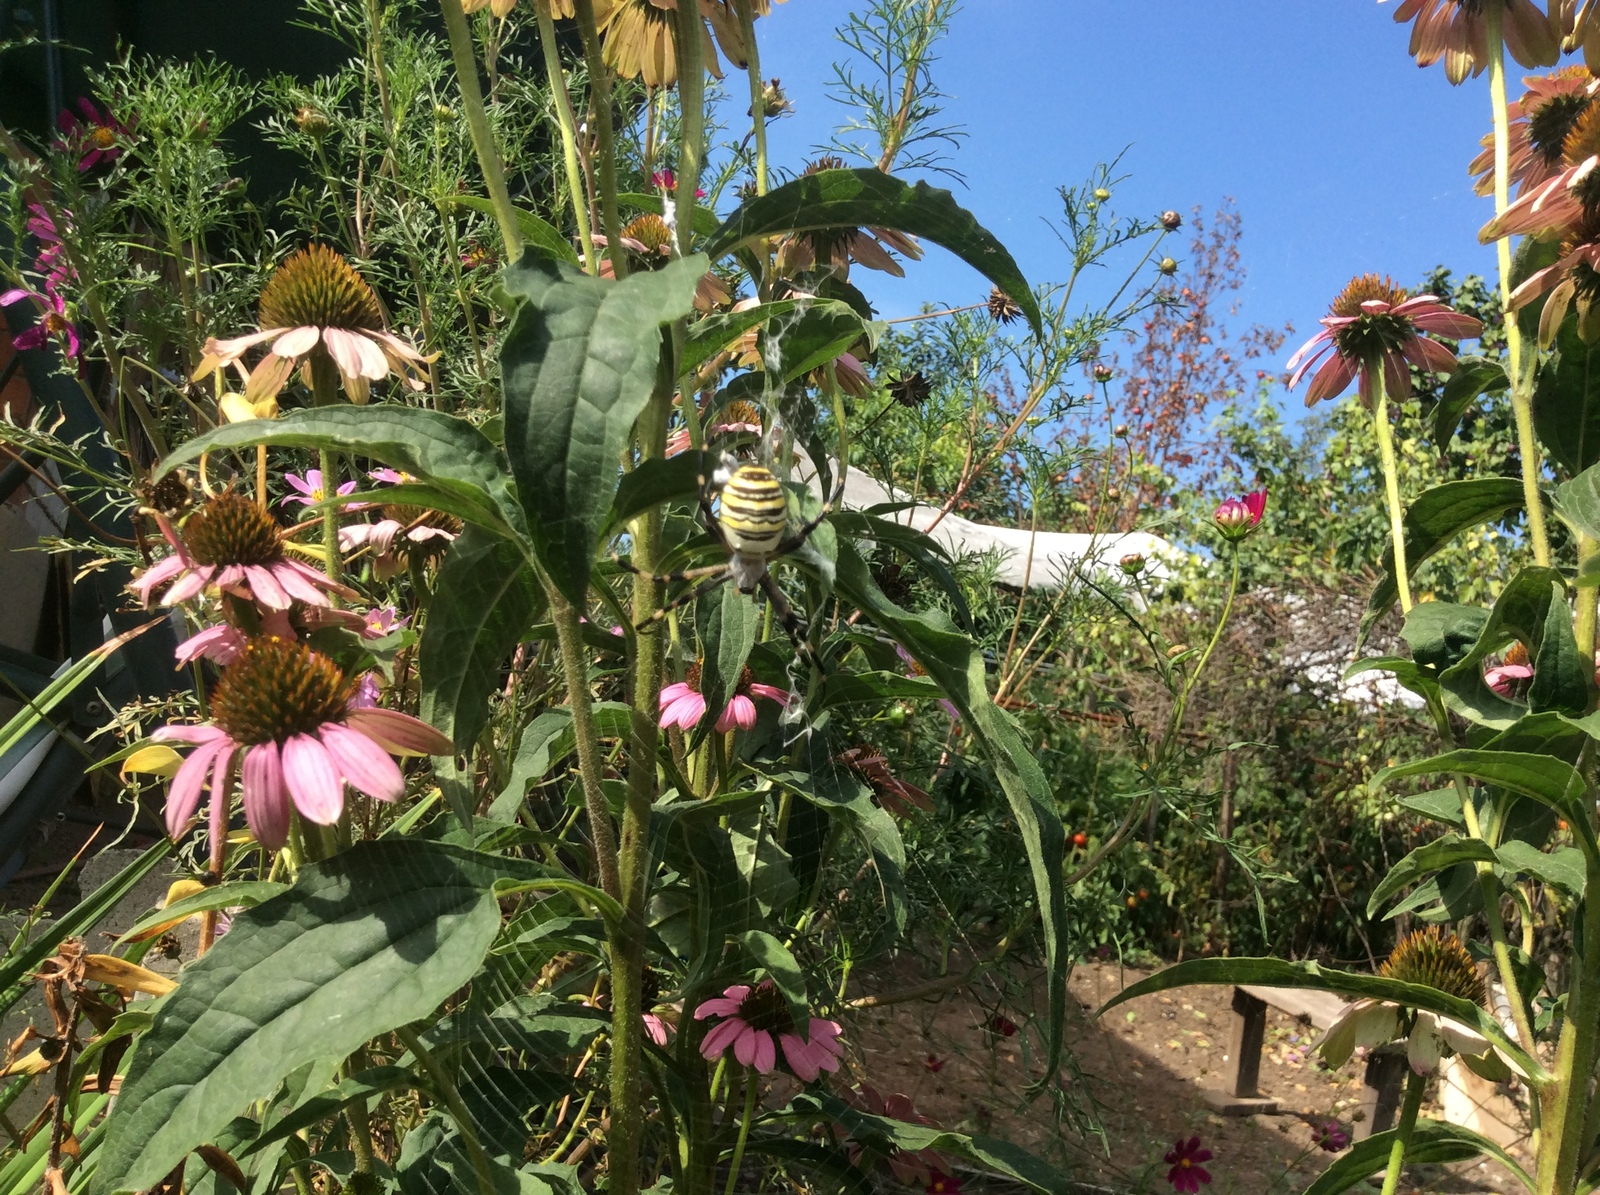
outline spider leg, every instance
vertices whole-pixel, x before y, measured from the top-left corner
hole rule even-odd
[[[700,598],[730,579],[732,575],[725,563],[712,570],[718,574],[699,585],[692,588],[658,609],[649,617],[637,624],[635,630],[642,629],[665,618],[670,613]],[[707,570],[699,570],[702,576]]]
[[[720,572],[725,572],[728,567],[725,562],[669,574],[655,574],[639,568],[629,561],[613,553],[611,557],[613,563],[623,570],[655,581],[662,584],[669,584],[698,579]]]
[[[764,572],[758,582],[780,623],[801,657],[820,673],[825,671],[822,660],[807,639],[805,626],[776,583],[769,574]]]

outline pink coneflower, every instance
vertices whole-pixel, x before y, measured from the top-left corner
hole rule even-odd
[[[203,358],[192,376],[195,381],[224,366],[239,363],[250,347],[271,341],[269,352],[247,376],[244,398],[251,403],[280,392],[296,366],[327,359],[336,367],[345,393],[353,402],[365,403],[370,395],[370,382],[396,373],[415,391],[425,388],[427,375],[423,367],[432,359],[384,329],[380,305],[371,287],[341,255],[324,245],[314,245],[291,256],[278,268],[261,293],[258,312],[260,331],[229,339],[207,339]]]
[[[779,241],[778,251],[779,267],[787,275],[814,270],[847,279],[851,262],[898,277],[904,277],[904,270],[893,254],[897,252],[911,260],[921,259],[923,250],[913,236],[890,228],[845,226],[790,233]],[[825,156],[806,166],[803,176],[844,168],[843,160],[833,156]]]
[[[1509,297],[1509,308],[1515,312],[1544,295],[1548,297],[1540,313],[1538,340],[1542,348],[1553,342],[1569,308],[1577,312],[1576,329],[1581,339],[1588,345],[1600,339],[1600,247],[1600,210],[1583,210],[1561,236],[1559,260],[1526,278]]]
[[[999,1036],[1008,1038],[1014,1036],[1018,1031],[1018,1026],[1007,1017],[1002,1014],[995,1014],[988,1023],[988,1027],[991,1032]]]
[[[1213,518],[1216,525],[1229,540],[1237,540],[1248,535],[1261,523],[1267,499],[1266,489],[1249,492],[1241,497],[1227,499],[1216,508]]]
[[[875,748],[867,745],[856,745],[841,752],[834,758],[861,776],[872,790],[880,805],[888,812],[902,818],[910,816],[912,807],[930,813],[935,808],[927,791],[894,776],[884,755]]]
[[[917,1111],[911,1099],[903,1093],[893,1093],[885,1097],[869,1084],[863,1082],[845,1092],[844,1099],[851,1106],[876,1117],[884,1117],[905,1123],[931,1126],[934,1122]],[[891,1145],[884,1158],[896,1181],[906,1185],[930,1185],[935,1175],[941,1175],[951,1167],[949,1161],[935,1149],[910,1151]],[[847,1142],[846,1148],[851,1164],[859,1168],[868,1149],[862,1142],[852,1139],[844,1126],[835,1123],[832,1130],[836,1141]]]
[[[287,495],[281,500],[281,504],[298,503],[304,506],[311,506],[319,504],[327,498],[320,469],[311,469],[303,476],[286,472],[284,479],[288,486],[296,492]],[[340,485],[337,490],[337,496],[345,496],[355,491],[358,483],[353,480]]]
[[[1179,1140],[1163,1159],[1170,1167],[1167,1178],[1174,1190],[1185,1195],[1194,1195],[1199,1191],[1200,1185],[1211,1183],[1211,1174],[1200,1164],[1213,1159],[1212,1151],[1202,1148],[1199,1136],[1194,1136],[1186,1140]]]
[[[80,173],[86,172],[103,163],[114,161],[123,151],[119,141],[129,134],[128,128],[107,111],[103,112],[88,98],[80,97],[77,102],[78,114],[63,108],[58,115],[57,124],[64,138],[54,143],[54,148],[82,152],[77,168]]]
[[[752,1067],[762,1074],[770,1074],[777,1066],[779,1046],[790,1070],[805,1083],[814,1082],[822,1071],[837,1071],[842,1050],[837,1040],[841,1028],[836,1022],[811,1016],[805,1038],[799,1036],[785,997],[772,981],[764,980],[754,986],[736,984],[726,989],[723,996],[706,1001],[694,1011],[696,1021],[715,1016],[724,1018],[706,1033],[699,1050],[704,1058],[716,1059],[731,1047],[739,1064]]]
[[[183,667],[193,662],[196,658],[205,658],[224,666],[232,662],[244,649],[248,642],[247,637],[235,627],[225,622],[204,629],[180,643],[175,649],[176,667]]]
[[[1410,297],[1388,278],[1369,273],[1352,280],[1333,302],[1329,314],[1320,321],[1324,329],[1299,349],[1289,361],[1291,390],[1321,361],[1306,393],[1306,406],[1341,395],[1359,374],[1361,401],[1370,411],[1378,382],[1384,383],[1390,394],[1405,399],[1411,392],[1408,364],[1426,371],[1453,374],[1457,363],[1453,352],[1420,333],[1429,332],[1459,340],[1481,335],[1482,322],[1453,310],[1432,294]]]
[[[419,507],[400,505],[384,505],[377,521],[348,524],[339,529],[339,544],[342,551],[348,552],[364,547],[374,554],[374,573],[381,581],[392,577],[415,555],[423,557],[443,548],[456,539],[461,529],[461,523],[453,517]]]
[[[652,213],[646,213],[633,220],[621,230],[621,242],[627,251],[630,269],[641,272],[659,269],[672,260],[676,239],[672,230],[663,217]],[[698,281],[693,302],[696,310],[705,313],[729,303],[732,297],[727,284],[712,271],[707,271]],[[614,278],[614,268],[610,255],[606,254],[601,259],[599,273],[601,277]],[[594,235],[591,239],[596,248],[606,248],[610,243],[604,235]]]
[[[1595,173],[1600,164],[1600,105],[1591,105],[1577,116],[1562,141],[1559,168],[1540,184],[1528,188],[1500,214],[1486,224],[1479,234],[1480,242],[1487,243],[1508,235],[1525,234],[1543,237],[1566,234],[1570,226],[1582,220],[1586,213],[1600,212],[1600,176]]]
[[[1393,17],[1399,24],[1415,19],[1408,50],[1420,67],[1428,67],[1443,57],[1448,79],[1453,85],[1482,72],[1489,63],[1485,9],[1490,3],[1503,8],[1502,28],[1505,46],[1515,60],[1527,68],[1555,64],[1560,52],[1560,35],[1545,14],[1529,0],[1402,0]]]
[[[184,521],[181,538],[163,516],[157,520],[174,553],[140,574],[130,585],[147,607],[156,588],[168,582],[173,583],[160,604],[168,606],[192,599],[212,585],[272,610],[287,610],[294,601],[323,606],[330,604],[327,594],[358,595],[319,571],[285,556],[280,528],[256,504],[231,490],[210,499]]]
[[[1484,674],[1484,681],[1487,687],[1500,696],[1510,700],[1523,700],[1534,676],[1526,647],[1517,641],[1507,651],[1501,663],[1487,669]]]
[[[708,447],[715,440],[724,436],[747,434],[760,436],[763,430],[759,411],[750,403],[740,400],[733,400],[714,413],[711,425],[705,429],[704,439]],[[666,446],[666,457],[673,457],[690,448],[691,443],[687,427],[679,427],[669,435]]]
[[[707,712],[705,700],[699,688],[703,664],[697,662],[689,667],[684,680],[665,686],[660,693],[661,725],[664,729],[675,725],[685,730],[691,730],[700,724]],[[790,697],[786,690],[754,681],[752,671],[746,666],[743,670],[733,695],[716,720],[715,729],[722,734],[736,728],[748,730],[756,725],[757,711],[753,698],[759,697],[774,701],[781,706],[787,706]]]
[[[174,777],[166,808],[168,833],[178,839],[194,814],[209,779],[215,796],[225,798],[236,762],[240,766],[244,810],[252,832],[262,844],[275,849],[287,840],[291,807],[315,824],[334,825],[343,810],[345,785],[379,800],[394,801],[404,793],[404,777],[391,755],[451,754],[454,745],[436,730],[414,718],[389,710],[348,708],[354,685],[329,659],[298,643],[266,635],[251,641],[225,671],[211,694],[209,724],[164,726],[152,735],[153,741],[195,745]]]
[[[62,340],[65,353],[69,358],[77,358],[81,349],[79,335],[75,325],[67,316],[65,302],[58,293],[43,294],[19,288],[0,293],[0,306],[8,306],[26,299],[33,299],[41,308],[40,319],[30,328],[12,337],[12,346],[18,350],[37,349],[53,338]]]
[[[1580,117],[1593,106],[1600,83],[1582,64],[1564,67],[1546,75],[1525,77],[1526,92],[1520,99],[1508,105],[1508,180],[1520,194],[1552,178],[1562,167],[1564,143]],[[1494,138],[1492,132],[1483,138],[1483,149],[1468,169],[1478,177],[1474,188],[1479,195],[1491,195],[1494,185]]]

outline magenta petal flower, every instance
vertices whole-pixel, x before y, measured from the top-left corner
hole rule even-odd
[[[1182,1195],[1194,1195],[1199,1191],[1200,1185],[1211,1183],[1211,1174],[1200,1164],[1212,1159],[1213,1155],[1210,1150],[1202,1148],[1200,1137],[1194,1136],[1185,1141],[1180,1139],[1165,1156],[1164,1160],[1170,1167],[1167,1178],[1174,1190]]]
[[[659,1016],[653,1013],[644,1013],[642,1018],[647,1036],[658,1047],[665,1048],[668,1042],[669,1029],[665,1021]]]
[[[65,302],[58,293],[42,294],[18,288],[0,294],[0,306],[8,306],[26,299],[34,300],[41,308],[39,320],[34,326],[14,336],[12,342],[14,348],[20,350],[40,348],[53,337],[63,341],[66,356],[73,359],[80,355],[81,347],[78,331],[75,325],[67,316]]]
[[[1331,1119],[1319,1123],[1313,1126],[1313,1143],[1326,1152],[1340,1152],[1350,1145],[1350,1136],[1339,1122]]]
[[[1236,498],[1227,499],[1216,508],[1213,518],[1216,525],[1229,540],[1239,540],[1247,536],[1260,524],[1266,504],[1266,490],[1262,489]]]
[[[804,1082],[812,1082],[824,1071],[837,1071],[842,1049],[837,1039],[842,1027],[833,1021],[810,1017],[805,1037],[800,1036],[784,996],[769,979],[754,986],[736,984],[726,989],[723,996],[702,1002],[693,1015],[699,1021],[714,1016],[723,1018],[702,1039],[700,1050],[703,1057],[716,1060],[731,1048],[738,1063],[765,1075],[777,1068],[780,1044],[787,1068]]]
[[[108,112],[104,112],[85,96],[76,101],[77,113],[63,108],[58,115],[57,124],[64,138],[53,143],[53,148],[82,153],[77,168],[80,173],[89,171],[101,163],[115,160],[122,151],[119,139],[125,137],[130,130]]]
[[[286,842],[292,809],[317,824],[332,824],[340,818],[347,786],[378,800],[395,801],[404,793],[404,777],[391,755],[411,753],[450,754],[452,743],[429,725],[395,711],[348,709],[351,683],[330,660],[302,644],[266,635],[250,641],[226,669],[211,695],[212,723],[196,725],[172,725],[158,729],[151,739],[195,746],[175,775],[165,811],[169,833],[177,839],[192,818],[207,780],[225,796],[234,759],[242,756],[241,785],[246,819],[257,839],[271,849]]]
[[[665,686],[659,696],[662,729],[675,726],[688,731],[698,726],[707,712],[706,702],[699,689],[703,664],[698,661],[687,669],[685,680]],[[749,730],[755,726],[759,714],[753,698],[762,698],[786,707],[790,697],[786,690],[754,681],[751,671],[746,665],[733,694],[715,722],[715,729],[721,734],[736,729]]]
[[[285,482],[296,492],[287,495],[281,500],[281,504],[286,505],[293,502],[306,506],[319,504],[327,498],[320,469],[311,469],[303,476],[287,472],[284,476]],[[337,496],[345,496],[355,491],[357,483],[353,480],[338,486]]]

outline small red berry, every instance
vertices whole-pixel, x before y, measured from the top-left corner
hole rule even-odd
[[[1081,831],[1074,834],[1072,838],[1072,842],[1075,847],[1081,848],[1085,847],[1088,841],[1088,835]]]

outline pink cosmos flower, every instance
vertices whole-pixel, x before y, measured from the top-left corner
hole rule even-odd
[[[1227,499],[1218,506],[1214,513],[1214,523],[1230,541],[1242,539],[1253,531],[1260,523],[1264,512],[1267,496],[1266,489],[1249,492],[1241,497]]]
[[[1408,49],[1420,67],[1428,67],[1443,57],[1448,80],[1454,85],[1482,72],[1488,64],[1487,28],[1483,9],[1492,3],[1503,8],[1502,28],[1505,46],[1515,60],[1528,68],[1553,64],[1559,58],[1561,33],[1531,0],[1402,0],[1393,17],[1399,23],[1415,20]]]
[[[415,483],[418,479],[413,475],[387,467],[381,467],[370,471],[367,475],[371,480],[386,484],[397,485]]]
[[[13,347],[18,350],[38,349],[52,338],[63,340],[65,352],[69,358],[77,358],[81,350],[79,335],[75,325],[67,316],[65,302],[58,293],[43,294],[19,288],[0,293],[0,306],[8,306],[26,299],[34,300],[42,309],[38,321],[32,327],[12,337]]]
[[[655,189],[675,195],[677,188],[677,183],[675,172],[669,169],[663,169],[653,173],[651,177],[651,186]],[[695,194],[696,200],[706,198],[707,193],[702,189],[697,188]]]
[[[414,718],[388,709],[349,709],[352,684],[329,659],[299,643],[270,636],[254,638],[225,670],[212,693],[210,723],[161,727],[151,736],[154,742],[194,745],[173,779],[165,811],[167,828],[174,839],[181,836],[194,814],[209,780],[214,801],[226,801],[236,763],[240,769],[245,817],[258,841],[271,848],[281,847],[287,838],[291,808],[316,824],[333,825],[342,813],[346,785],[381,801],[395,801],[404,793],[405,779],[391,755],[451,755],[454,745],[436,730]]]
[[[1359,373],[1361,402],[1371,410],[1379,377],[1392,397],[1407,398],[1411,392],[1408,364],[1426,371],[1449,374],[1457,367],[1453,352],[1419,333],[1428,332],[1460,340],[1481,335],[1482,321],[1456,312],[1435,296],[1425,294],[1410,298],[1389,279],[1369,274],[1353,279],[1333,302],[1329,314],[1320,321],[1324,329],[1294,353],[1287,366],[1293,373],[1288,386],[1292,389],[1321,361],[1306,394],[1306,406],[1342,394]]]
[[[222,623],[206,628],[187,639],[175,648],[176,667],[183,668],[198,658],[205,658],[224,666],[232,662],[243,650],[248,641],[246,636],[233,625]]]
[[[377,676],[374,672],[369,671],[362,674],[346,707],[352,710],[377,708],[381,691]]]
[[[104,112],[86,97],[80,97],[76,105],[78,113],[63,108],[58,115],[57,124],[64,137],[53,144],[53,148],[82,152],[77,168],[80,173],[89,171],[104,162],[114,161],[123,151],[118,139],[127,137],[129,129],[108,112]]]
[[[699,661],[689,667],[684,681],[665,686],[660,693],[661,725],[663,729],[675,725],[690,731],[701,723],[707,712],[705,700],[698,689],[703,667]],[[736,728],[750,730],[756,725],[757,711],[753,698],[766,698],[786,707],[790,698],[788,692],[773,686],[755,682],[750,669],[746,666],[731,698],[716,720],[715,729],[722,734]]]
[[[962,1182],[958,1177],[942,1172],[936,1172],[931,1174],[925,1188],[926,1195],[959,1195],[962,1191]]]
[[[35,203],[27,206],[32,215],[27,220],[27,229],[43,246],[35,261],[35,269],[46,275],[46,293],[57,294],[62,287],[77,281],[77,275],[66,258],[61,236],[50,213],[43,205]]]
[[[330,606],[329,593],[356,598],[356,593],[317,570],[285,556],[280,532],[269,516],[248,499],[230,490],[211,498],[187,518],[180,538],[164,515],[156,520],[174,552],[136,577],[129,585],[147,608],[157,587],[171,583],[160,604],[169,606],[193,599],[212,585],[271,610],[287,610],[296,600],[314,606]]]
[[[1200,1164],[1213,1159],[1211,1150],[1202,1148],[1200,1137],[1194,1136],[1186,1140],[1179,1140],[1163,1159],[1170,1167],[1167,1178],[1174,1190],[1182,1195],[1196,1195],[1201,1185],[1211,1183],[1211,1174]]]
[[[837,1071],[842,1050],[837,1040],[842,1027],[830,1020],[811,1017],[805,1039],[799,1036],[785,997],[769,979],[754,985],[733,985],[726,989],[723,996],[706,1001],[694,1011],[696,1021],[715,1016],[724,1018],[706,1033],[699,1050],[704,1058],[717,1059],[731,1046],[737,1062],[767,1075],[777,1067],[779,1046],[790,1070],[805,1083],[814,1082],[822,1071]]]
[[[1565,140],[1578,121],[1593,106],[1600,83],[1583,65],[1571,65],[1543,75],[1525,77],[1527,90],[1520,99],[1508,104],[1508,180],[1519,195],[1549,180],[1562,166]],[[1483,149],[1468,168],[1477,178],[1474,191],[1485,196],[1492,194],[1494,185],[1494,137],[1491,131],[1482,138]]]
[[[375,522],[359,522],[340,527],[339,544],[342,551],[351,552],[359,548],[368,548],[374,555],[374,574],[381,580],[386,580],[398,573],[405,562],[402,558],[413,546],[430,545],[441,547],[457,538],[457,531],[440,525],[434,512],[416,508],[384,507],[384,516]],[[405,521],[395,517],[396,512],[408,516]]]
[[[363,638],[382,638],[404,628],[407,624],[410,618],[400,616],[396,607],[392,605],[386,607],[369,610],[363,620]]]
[[[1331,1119],[1312,1125],[1313,1143],[1326,1152],[1340,1152],[1350,1145],[1350,1136],[1338,1121]]]
[[[281,501],[282,506],[293,502],[307,507],[323,502],[326,498],[321,469],[311,469],[303,476],[287,472],[284,476],[285,482],[296,492],[286,495]],[[352,480],[339,486],[337,490],[337,496],[348,495],[356,490],[358,483]]]

